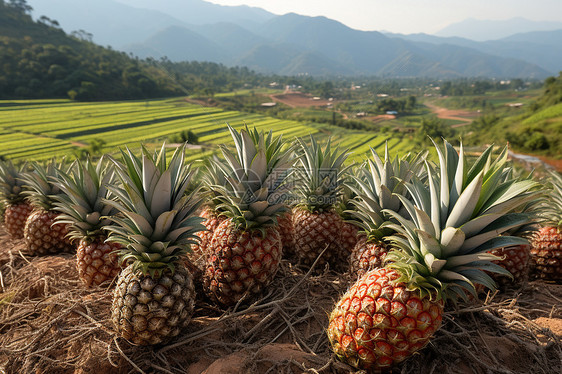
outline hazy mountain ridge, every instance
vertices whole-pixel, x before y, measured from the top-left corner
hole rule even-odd
[[[449,25],[435,33],[435,36],[444,37],[460,37],[476,41],[486,41],[502,39],[518,33],[523,33],[537,31],[549,31],[558,29],[562,29],[562,22],[546,21],[535,21],[519,17],[503,20],[482,20],[470,18]]]
[[[538,65],[552,74],[556,73],[562,69],[562,33],[562,29],[558,30],[546,31],[537,31],[525,33],[518,33],[502,39],[483,42],[479,42],[464,38],[456,37],[442,37],[425,34],[410,34],[410,35],[387,33],[385,35],[392,38],[396,38],[418,43],[425,43],[441,45],[454,45],[473,49],[481,52],[506,58],[515,59]]]
[[[419,35],[417,40],[408,36],[393,37],[374,31],[367,32],[352,29],[339,22],[323,17],[310,17],[293,14],[277,16],[257,8],[220,6],[200,0],[168,0],[156,3],[145,0],[83,0],[79,2],[95,8],[96,22],[92,25],[84,13],[76,10],[76,0],[49,0],[49,8],[37,8],[36,4],[45,4],[46,0],[33,0],[29,3],[36,8],[35,15],[44,14],[58,20],[66,31],[80,28],[93,33],[95,42],[133,53],[141,57],[167,57],[174,61],[191,60],[220,62],[228,66],[243,65],[260,72],[283,74],[417,76],[449,78],[467,76],[510,77],[533,77],[542,78],[552,73],[557,63],[548,65],[540,55],[541,47],[531,41],[527,42],[537,58],[523,63],[520,48],[506,46],[510,41],[503,42],[508,51],[497,57],[499,48],[460,38],[446,38],[447,43],[440,43],[438,37]],[[215,12],[214,20],[221,21],[212,24],[205,19],[205,12]],[[112,28],[106,25],[116,18],[122,18],[123,22]],[[72,22],[60,18],[57,9],[63,9]],[[85,16],[85,26],[71,28],[71,24],[79,25]],[[105,8],[112,10],[110,16],[102,14]],[[557,58],[557,52],[549,52],[548,57]],[[197,24],[187,23],[198,15]],[[229,13],[231,22],[222,22]],[[142,6],[161,10],[138,9]],[[154,19],[146,18],[153,11]],[[255,21],[243,21],[250,18]]]

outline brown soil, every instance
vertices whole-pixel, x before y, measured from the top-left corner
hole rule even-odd
[[[465,122],[461,124],[452,125],[451,127],[459,127],[467,125],[471,123],[477,117],[481,114],[477,112],[472,112],[460,110],[453,110],[437,106],[433,104],[427,102],[424,104],[434,112],[438,118],[445,119],[455,120]]]
[[[334,102],[327,100],[322,99],[320,100],[313,100],[313,97],[309,95],[301,93],[283,93],[285,94],[274,95],[270,95],[270,97],[274,102],[278,102],[286,105],[292,108],[301,107],[322,107]]]
[[[314,276],[287,262],[283,263],[274,283],[259,300],[224,311],[198,296],[194,318],[182,336],[165,346],[145,347],[132,346],[117,336],[110,321],[112,288],[84,289],[77,279],[74,256],[70,255],[35,257],[25,254],[23,242],[9,240],[0,227],[0,373],[208,373],[357,373],[361,373],[336,360],[332,355],[325,332],[329,312],[337,298],[349,286],[349,278],[324,269]],[[562,373],[562,285],[533,281],[521,288],[500,293],[474,304],[448,308],[443,325],[427,347],[394,369],[392,373]]]

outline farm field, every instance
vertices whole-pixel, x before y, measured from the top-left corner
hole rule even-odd
[[[0,155],[16,162],[23,160],[44,160],[54,157],[58,158],[72,154],[80,148],[87,147],[93,139],[102,139],[105,143],[102,152],[111,153],[124,146],[138,147],[141,142],[149,145],[162,142],[172,135],[185,130],[191,130],[198,136],[201,147],[195,147],[188,152],[188,159],[193,160],[206,157],[217,151],[215,145],[230,141],[230,136],[226,130],[226,122],[235,127],[247,125],[268,131],[273,130],[274,134],[283,133],[286,138],[303,137],[314,134],[321,139],[332,135],[334,141],[353,152],[351,159],[358,159],[369,150],[370,145],[381,152],[387,139],[390,148],[400,152],[409,150],[408,144],[402,144],[399,138],[392,139],[390,134],[371,133],[343,129],[327,125],[307,124],[290,120],[277,119],[257,114],[250,114],[197,105],[180,98],[158,100],[81,103],[64,100],[52,100],[0,101]]]

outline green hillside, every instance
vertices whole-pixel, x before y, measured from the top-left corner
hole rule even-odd
[[[473,144],[490,143],[491,138],[497,145],[507,141],[515,151],[558,158],[562,158],[562,71],[558,77],[551,77],[545,80],[542,94],[534,101],[527,103],[514,114],[512,109],[507,116],[500,110],[495,109],[487,113],[478,120],[474,122],[466,139]]]
[[[0,0],[0,86],[0,99],[69,98],[82,101],[104,100],[141,99],[176,96],[201,92],[216,92],[243,87],[252,87],[257,82],[262,83],[271,79],[259,76],[246,68],[228,68],[223,65],[209,62],[189,62],[173,63],[165,58],[158,61],[152,59],[142,60],[132,57],[125,53],[102,47],[91,42],[92,35],[82,30],[67,35],[59,26],[57,21],[42,15],[36,22],[28,15],[30,9],[25,0],[12,1],[8,3]]]
[[[175,95],[179,92],[170,79],[163,73],[131,58],[126,54],[98,46],[88,41],[89,35],[83,31],[70,36],[66,35],[58,26],[57,22],[43,16],[37,23],[27,14],[29,9],[24,1],[7,3],[0,1],[0,86],[0,98],[38,98],[69,97],[82,100],[140,98]]]

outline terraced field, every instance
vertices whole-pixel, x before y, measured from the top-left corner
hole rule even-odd
[[[106,142],[103,151],[112,153],[122,146],[138,147],[140,143],[158,143],[184,130],[192,130],[198,137],[203,147],[189,150],[188,159],[205,158],[217,150],[212,145],[230,142],[230,136],[226,129],[226,122],[235,127],[246,125],[268,131],[273,130],[274,134],[283,133],[286,138],[301,137],[313,134],[321,139],[331,136],[344,147],[353,151],[352,159],[358,159],[367,152],[370,146],[382,150],[387,139],[391,148],[399,145],[400,139],[391,139],[386,135],[347,130],[324,125],[309,124],[232,111],[226,111],[216,108],[198,106],[179,98],[161,100],[89,103],[79,103],[61,100],[0,101],[0,155],[6,158],[16,160],[40,160],[72,154],[77,148],[86,147],[94,139],[102,139]]]

